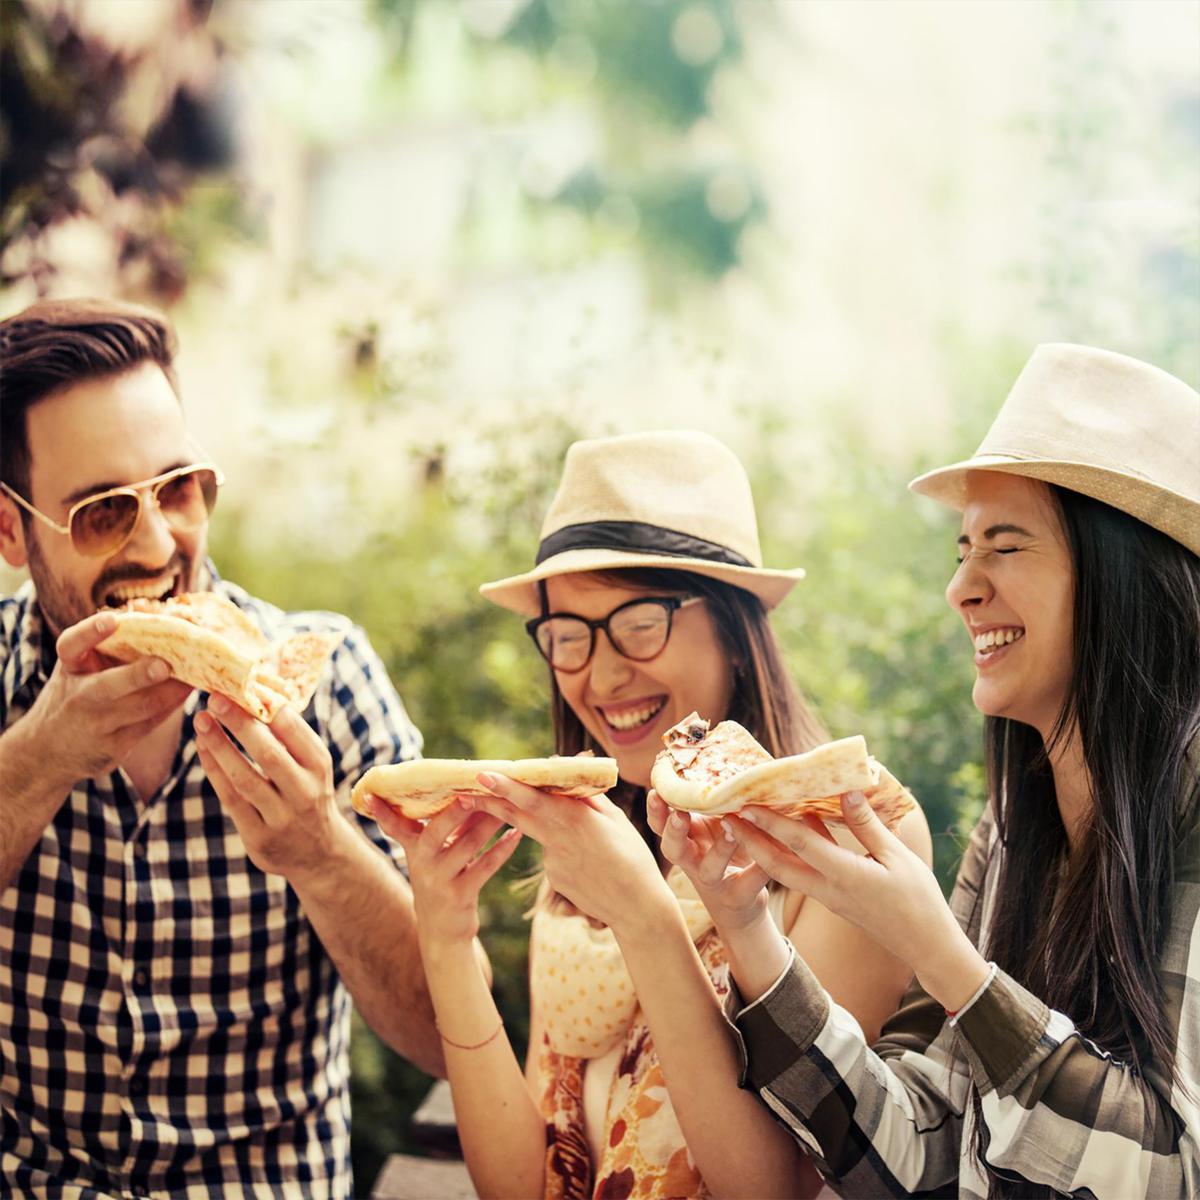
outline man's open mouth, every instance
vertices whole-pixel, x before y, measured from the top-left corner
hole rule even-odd
[[[113,585],[103,593],[103,607],[118,608],[135,599],[149,599],[163,601],[181,594],[183,587],[183,575],[181,570],[176,570],[169,574],[141,580],[125,581]]]

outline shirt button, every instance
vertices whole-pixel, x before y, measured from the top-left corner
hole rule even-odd
[[[133,981],[136,987],[141,988],[145,988],[149,982],[149,975],[147,971],[139,968],[134,972]]]
[[[133,852],[135,857],[139,859],[145,859],[147,851],[144,842],[140,840],[134,844]]]

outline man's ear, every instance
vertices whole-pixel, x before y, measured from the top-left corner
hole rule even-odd
[[[24,567],[28,560],[28,552],[25,530],[20,511],[15,503],[4,493],[0,491],[0,554],[11,567],[18,568]]]

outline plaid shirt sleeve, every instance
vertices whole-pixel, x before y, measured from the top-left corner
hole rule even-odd
[[[399,867],[404,863],[402,848],[387,839],[376,823],[352,811],[349,799],[351,787],[369,767],[421,757],[422,739],[389,679],[386,669],[361,627],[352,627],[333,654],[328,684],[313,700],[317,729],[332,755],[334,784],[339,804],[372,842],[387,853]]]
[[[831,1001],[804,963],[796,962],[778,986],[739,1016],[749,1082],[849,1195],[868,1196],[947,1194],[974,1195],[967,1176],[983,1182],[968,1162],[963,1117],[974,1089],[981,1095],[990,1164],[1003,1171],[1068,1194],[1115,1200],[1198,1193],[1197,1144],[1200,1122],[1197,1098],[1200,1062],[1200,861],[1194,844],[1180,855],[1172,922],[1161,966],[1170,1017],[1177,1034],[1176,1081],[1141,1076],[1085,1039],[1065,1015],[1054,1012],[999,970],[953,1029],[936,1003],[915,985],[873,1049],[867,1046],[853,1018]],[[987,820],[972,839],[951,903],[975,941],[975,901],[986,866]]]

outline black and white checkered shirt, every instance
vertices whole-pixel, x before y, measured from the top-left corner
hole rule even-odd
[[[349,997],[288,883],[255,867],[199,766],[192,723],[203,697],[194,692],[186,705],[181,743],[167,781],[155,796],[142,801],[123,772],[77,784],[0,901],[0,1193],[3,1197],[342,1198],[351,1196],[348,1077]],[[329,747],[340,801],[347,805],[349,786],[370,765],[416,757],[421,740],[362,631],[332,613],[284,613],[222,580],[212,586],[249,614],[272,640],[306,628],[344,634],[305,717]],[[54,659],[30,583],[0,602],[0,731],[22,718],[45,683]],[[373,822],[363,822],[369,837],[388,848]]]

